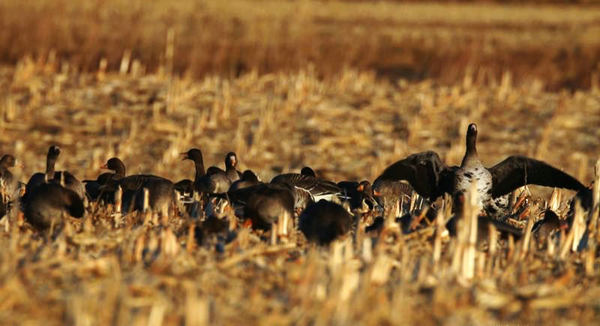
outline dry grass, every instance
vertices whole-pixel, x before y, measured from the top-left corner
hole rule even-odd
[[[32,172],[44,170],[46,148],[55,142],[64,148],[57,169],[68,169],[82,179],[98,176],[100,164],[115,154],[123,159],[130,173],[149,172],[176,180],[193,176],[193,164],[180,161],[177,154],[192,147],[201,147],[207,165],[222,165],[225,152],[237,152],[242,169],[251,168],[267,181],[275,174],[309,165],[329,179],[373,179],[389,164],[413,152],[434,149],[450,164],[458,164],[464,152],[464,131],[471,120],[479,125],[478,151],[488,166],[511,154],[523,154],[542,159],[590,183],[600,151],[600,88],[592,82],[598,73],[599,10],[594,7],[504,6],[377,3],[262,1],[260,7],[247,1],[209,2],[125,1],[113,0],[94,2],[1,0],[0,5],[0,60],[14,64],[0,67],[0,149],[25,162],[13,172],[24,182]],[[502,239],[475,218],[474,208],[467,205],[457,237],[449,239],[436,227],[449,217],[446,209],[430,227],[402,236],[390,219],[381,237],[363,233],[366,219],[355,234],[324,249],[307,245],[298,233],[290,234],[290,242],[273,245],[242,228],[234,241],[217,251],[214,241],[200,247],[193,240],[193,222],[173,216],[166,227],[142,222],[144,217],[130,216],[117,223],[108,210],[90,214],[82,221],[68,220],[55,238],[37,234],[13,213],[0,222],[0,324],[151,325],[359,325],[566,324],[597,324],[600,320],[600,262],[597,256],[597,209],[587,228],[592,231],[589,250],[573,253],[571,240],[580,234],[576,227],[559,242],[540,242],[528,232],[522,240]],[[563,218],[571,193],[554,194],[532,187],[528,230],[548,202]],[[399,80],[377,78],[399,67],[408,67]],[[581,90],[548,91],[563,86]]]
[[[243,168],[258,169],[265,180],[280,170],[298,169],[305,164],[313,166],[332,179],[374,178],[390,163],[413,152],[431,149],[438,151],[449,163],[457,164],[462,157],[465,125],[472,120],[481,126],[480,155],[490,166],[508,154],[526,154],[548,161],[589,182],[600,144],[598,91],[545,93],[537,83],[513,87],[508,73],[493,87],[477,86],[468,75],[453,87],[437,86],[430,81],[394,84],[375,78],[374,74],[347,70],[331,78],[319,79],[308,69],[295,74],[247,74],[235,79],[208,77],[199,81],[167,77],[159,74],[143,75],[135,71],[125,74],[87,74],[71,73],[69,65],[57,66],[25,59],[14,68],[0,70],[2,77],[1,107],[3,116],[1,142],[5,152],[12,152],[27,162],[25,175],[44,169],[44,154],[50,143],[58,143],[66,148],[62,166],[78,171],[80,176],[87,178],[97,175],[99,165],[114,154],[122,157],[132,173],[151,170],[175,180],[193,174],[192,166],[179,161],[178,153],[196,145],[204,150],[207,164],[221,164],[225,153],[233,149],[239,154]]]
[[[463,233],[449,242],[432,228],[406,236],[398,236],[392,224],[377,243],[362,232],[325,250],[298,243],[271,246],[245,230],[219,254],[212,245],[197,247],[190,238],[188,221],[172,217],[168,228],[141,224],[131,217],[116,227],[107,212],[89,215],[83,224],[72,220],[54,240],[34,233],[15,216],[3,219],[0,241],[1,324],[71,324],[84,325],[123,324],[132,325],[281,324],[473,324],[563,322],[571,319],[580,323],[598,322],[598,260],[592,250],[573,254],[565,240],[556,249],[536,248],[534,239],[515,243],[503,240],[490,252],[473,242],[473,227],[461,229]],[[243,168],[253,168],[267,181],[275,172],[310,164],[332,179],[373,178],[389,163],[412,152],[433,148],[454,165],[461,159],[465,126],[472,120],[480,125],[480,155],[489,165],[509,154],[528,154],[548,161],[590,182],[600,145],[598,90],[548,93],[537,83],[513,87],[508,74],[493,87],[474,85],[469,75],[452,87],[437,86],[430,81],[394,84],[374,78],[374,74],[347,70],[331,78],[319,79],[308,69],[295,74],[244,75],[235,79],[209,77],[196,81],[157,74],[144,75],[132,68],[125,74],[71,72],[70,66],[25,60],[1,71],[2,152],[10,152],[25,161],[24,176],[42,169],[47,145],[59,142],[65,150],[57,165],[83,177],[95,177],[99,164],[112,155],[121,156],[132,172],[151,172],[171,178],[192,177],[192,165],[179,161],[176,154],[195,145],[203,148],[207,164],[220,164],[226,151],[236,150]],[[538,213],[540,202],[535,200],[531,210]],[[536,192],[533,196],[542,200],[550,197]],[[560,212],[569,196],[563,196]]]
[[[4,0],[0,5],[0,61],[14,63],[27,54],[60,62],[67,60],[79,70],[94,71],[105,64],[112,70],[119,70],[121,57],[125,54],[138,61],[144,69],[155,71],[161,66],[196,77],[216,73],[234,76],[254,70],[260,73],[299,71],[311,63],[319,75],[332,76],[349,67],[376,71],[381,76],[414,80],[434,78],[450,85],[466,74],[472,74],[477,82],[488,83],[498,80],[505,71],[511,71],[515,82],[541,80],[548,89],[572,88],[588,88],[598,83],[600,50],[600,6],[505,5],[485,3],[454,4],[332,1],[233,0],[229,1],[134,1],[114,0],[90,2],[39,0],[32,1]],[[170,32],[173,60],[164,54]]]

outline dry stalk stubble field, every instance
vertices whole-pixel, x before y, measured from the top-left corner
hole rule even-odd
[[[242,169],[251,167],[264,181],[281,171],[295,170],[307,164],[329,179],[374,179],[387,165],[411,153],[429,149],[437,150],[449,164],[458,164],[464,152],[464,131],[469,121],[479,123],[479,154],[488,166],[511,154],[523,154],[547,161],[590,184],[600,149],[600,93],[597,87],[568,90],[548,90],[547,78],[525,80],[517,71],[482,80],[476,72],[457,72],[452,84],[435,79],[416,81],[382,79],[371,67],[343,68],[324,74],[319,64],[297,70],[269,72],[253,66],[236,77],[169,75],[185,52],[175,46],[169,62],[165,49],[166,32],[160,34],[155,51],[164,55],[156,70],[142,58],[123,58],[122,51],[107,51],[107,71],[73,61],[58,59],[21,50],[19,62],[0,68],[0,141],[3,153],[13,153],[25,166],[14,171],[24,182],[32,172],[44,170],[44,154],[49,144],[58,143],[64,150],[57,167],[75,172],[81,179],[96,177],[101,163],[115,154],[123,159],[131,173],[150,172],[176,180],[193,175],[193,165],[181,161],[178,154],[194,146],[203,149],[207,165],[221,165],[224,154],[233,149],[238,155]],[[137,215],[116,222],[108,211],[100,209],[81,221],[68,220],[55,238],[40,234],[20,222],[14,212],[0,223],[0,324],[155,325],[260,324],[264,325],[381,324],[528,324],[597,323],[600,293],[598,260],[594,249],[573,253],[564,237],[558,248],[539,246],[535,238],[516,241],[502,240],[495,246],[484,245],[486,237],[475,244],[473,232],[465,226],[456,238],[447,240],[432,226],[411,235],[400,235],[392,224],[377,242],[363,232],[365,221],[352,236],[323,249],[308,244],[295,232],[286,243],[270,245],[248,230],[240,230],[235,240],[218,252],[213,241],[199,247],[189,234],[195,222],[173,216],[166,225],[154,224]],[[531,187],[533,219],[550,199],[549,191]],[[571,19],[569,8],[563,15],[545,7],[547,24]],[[571,193],[563,192],[557,210],[564,217]],[[241,2],[229,8],[251,18],[253,12]],[[457,10],[455,19],[463,24],[465,11]],[[465,224],[473,227],[473,214],[467,214]],[[288,7],[292,5],[271,1],[265,5]],[[328,8],[350,4],[324,4],[324,17]],[[425,4],[424,12],[440,15]]]

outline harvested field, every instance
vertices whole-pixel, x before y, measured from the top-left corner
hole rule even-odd
[[[346,67],[376,71],[379,76],[412,80],[436,79],[450,86],[469,73],[479,83],[492,83],[500,79],[504,72],[511,70],[515,83],[537,80],[551,90],[588,88],[599,84],[600,32],[600,7],[593,4],[574,6],[540,4],[534,1],[524,1],[520,4],[461,3],[457,4],[345,1],[289,1],[273,0],[191,1],[134,1],[114,0],[90,2],[39,0],[32,1],[4,0],[0,6],[0,61],[14,64],[25,55],[57,61],[59,65],[65,60],[79,70],[94,71],[105,65],[110,69],[119,69],[122,56],[138,62],[144,70],[155,71],[160,67],[196,77],[214,73],[235,77],[249,71],[264,73],[297,71],[311,64],[320,76],[333,76]]]
[[[266,182],[279,173],[312,166],[322,177],[336,181],[374,179],[390,164],[414,152],[435,149],[448,164],[459,164],[465,150],[464,138],[467,125],[475,121],[479,126],[478,152],[488,167],[509,155],[520,154],[543,160],[571,174],[588,186],[595,179],[595,205],[587,221],[578,213],[573,227],[555,242],[532,236],[495,238],[485,226],[475,234],[477,215],[469,206],[458,236],[449,238],[437,225],[451,216],[448,207],[417,231],[405,235],[389,215],[381,233],[364,233],[377,211],[359,216],[356,231],[324,248],[309,244],[298,230],[272,244],[270,235],[238,226],[231,242],[214,235],[199,244],[194,237],[194,228],[200,221],[177,215],[160,220],[143,213],[115,216],[111,207],[91,206],[83,220],[67,219],[50,234],[36,231],[14,210],[0,221],[0,320],[1,325],[446,325],[598,324],[600,320],[600,260],[597,253],[598,177],[595,167],[600,154],[600,89],[594,81],[598,73],[598,10],[594,6],[486,7],[480,4],[456,5],[452,15],[435,4],[328,2],[302,2],[264,1],[261,11],[244,1],[183,3],[169,11],[157,10],[167,2],[156,1],[148,5],[115,0],[84,4],[38,0],[27,3],[7,0],[0,3],[0,109],[0,149],[24,163],[11,171],[22,181],[44,168],[48,145],[59,144],[63,152],[57,164],[58,170],[67,169],[82,179],[95,178],[106,159],[118,155],[127,165],[129,173],[151,173],[175,180],[194,176],[193,166],[178,155],[192,147],[202,148],[205,164],[222,166],[225,153],[236,151],[241,169],[251,168]],[[442,43],[414,44],[415,51],[452,50],[452,43],[463,56],[461,40],[484,40],[493,55],[450,65],[431,58],[432,72],[390,79],[379,67],[388,57],[397,68],[393,52],[380,51],[381,44],[396,45],[412,35],[421,40],[437,34]],[[573,192],[527,186],[528,230],[548,205],[565,219]],[[372,48],[360,48],[373,32],[380,37],[389,29],[395,42],[373,41]],[[582,229],[590,230],[587,250],[571,250]],[[175,32],[172,56],[166,41],[170,25]],[[348,51],[347,44],[355,46],[356,56],[340,57],[334,53]],[[317,47],[334,39],[345,45],[335,49]],[[117,24],[137,13],[139,20],[132,26]],[[564,62],[548,59],[565,48]],[[153,24],[158,17],[169,16],[174,22]],[[426,66],[416,60],[405,64],[418,70]],[[285,49],[298,49],[296,57],[286,55]],[[278,36],[279,26],[289,20],[289,26]],[[245,32],[237,40],[234,25]],[[372,27],[372,21],[385,22],[381,28]],[[338,27],[346,25],[348,34],[340,34]],[[232,73],[243,59],[245,68]],[[208,19],[200,24],[194,15]],[[411,15],[398,15],[410,8]]]

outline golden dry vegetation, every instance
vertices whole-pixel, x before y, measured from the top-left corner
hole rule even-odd
[[[331,180],[374,179],[387,165],[411,153],[433,148],[450,164],[458,164],[464,152],[464,132],[469,121],[479,123],[479,155],[488,166],[511,154],[523,154],[547,161],[590,184],[600,151],[600,91],[594,81],[598,73],[599,12],[595,7],[505,6],[327,2],[247,1],[212,2],[118,1],[81,2],[36,0],[28,2],[8,0],[0,2],[0,57],[8,64],[0,68],[0,148],[25,163],[13,171],[23,182],[34,171],[43,171],[47,146],[58,143],[64,149],[56,167],[74,172],[81,180],[99,175],[98,166],[111,156],[121,156],[130,173],[149,172],[176,180],[193,176],[193,164],[181,161],[178,154],[194,146],[203,149],[206,164],[222,165],[224,153],[236,151],[242,168],[252,168],[266,181],[276,174],[309,165]],[[175,216],[158,223],[137,214],[118,219],[102,208],[80,220],[70,220],[52,236],[40,234],[21,221],[15,211],[0,222],[0,324],[147,325],[351,325],[576,324],[594,324],[600,321],[600,262],[596,255],[597,232],[591,233],[590,248],[582,252],[571,252],[572,232],[555,245],[532,238],[493,241],[482,235],[475,246],[472,231],[462,228],[457,238],[447,239],[435,228],[436,222],[418,232],[402,235],[391,222],[379,238],[363,232],[368,220],[360,221],[358,231],[324,249],[310,245],[296,232],[274,245],[246,229],[238,229],[236,239],[224,246],[213,240],[198,246],[190,232],[196,222]],[[551,194],[532,187],[531,220],[538,219]],[[553,201],[559,215],[565,216],[571,193],[565,192]],[[408,70],[391,79],[383,78],[405,64]]]
[[[600,48],[600,7],[589,4],[578,6],[539,5],[532,2],[507,5],[474,2],[459,4],[334,1],[233,0],[229,1],[108,0],[104,1],[5,0],[0,3],[0,61],[14,63],[27,54],[59,61],[66,60],[80,70],[95,71],[101,64],[117,70],[124,55],[140,62],[146,70],[155,71],[161,66],[194,76],[216,73],[234,76],[253,70],[263,73],[300,70],[311,63],[319,75],[331,76],[345,67],[373,70],[382,76],[415,80],[433,77],[450,85],[466,74],[472,74],[479,83],[497,81],[506,70],[512,71],[515,81],[539,80],[552,89],[589,87],[598,83]],[[171,54],[166,54],[167,39],[174,41]]]

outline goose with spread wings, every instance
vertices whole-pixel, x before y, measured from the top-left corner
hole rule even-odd
[[[490,218],[503,219],[508,211],[508,194],[522,186],[530,184],[569,189],[575,191],[582,191],[586,187],[572,176],[544,162],[524,156],[511,156],[492,167],[488,168],[484,167],[478,157],[476,148],[477,132],[477,124],[471,123],[468,127],[466,137],[466,151],[460,166],[446,166],[441,160],[437,153],[430,151],[413,154],[391,165],[375,180],[374,185],[386,181],[407,181],[418,194],[432,201],[446,193],[453,195],[456,204],[460,201],[456,200],[469,189],[474,181],[478,193],[479,203]]]

